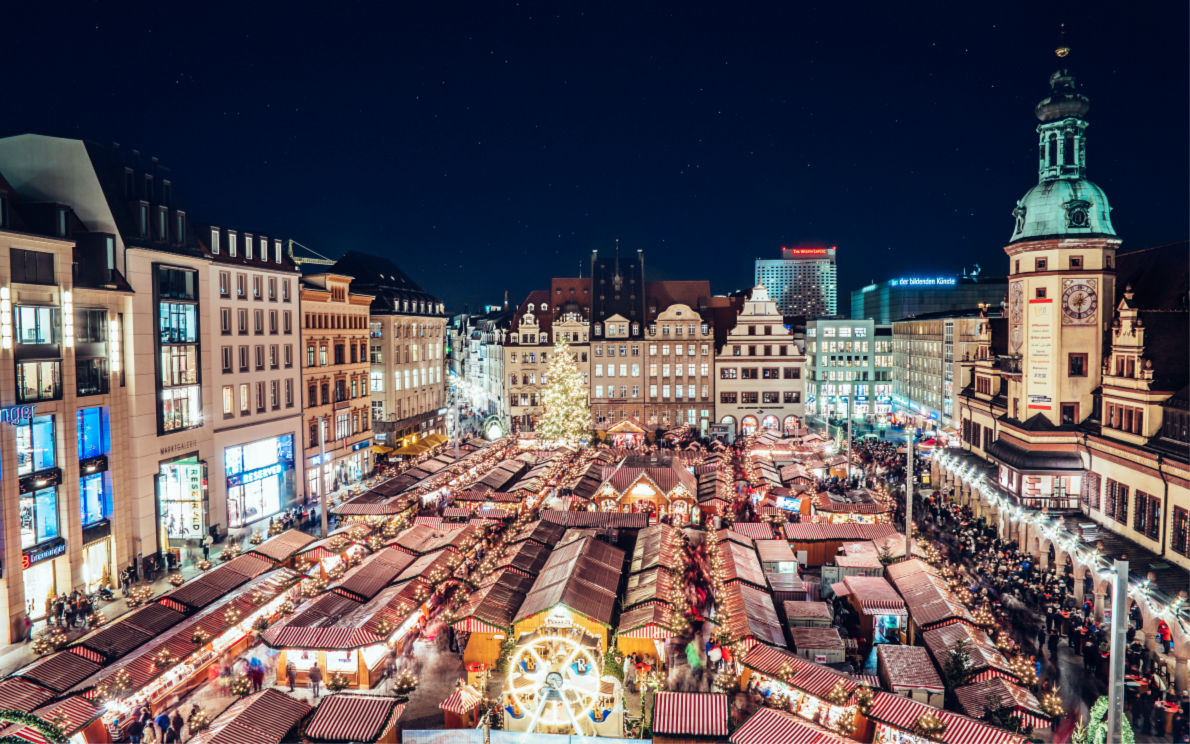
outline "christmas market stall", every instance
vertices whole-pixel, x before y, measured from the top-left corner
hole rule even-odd
[[[103,712],[101,708],[81,695],[72,695],[31,711],[34,717],[57,728],[64,740],[72,744],[96,744],[109,741],[109,734],[101,720]],[[36,744],[44,744],[47,740],[36,727],[27,724],[15,723],[0,730],[0,737],[13,737]]]
[[[313,536],[296,529],[286,530],[251,548],[248,553],[262,556],[272,561],[275,566],[287,565],[296,554],[316,540]]]
[[[731,744],[854,744],[855,740],[816,725],[783,710],[762,707],[749,717],[730,737]]]
[[[785,539],[755,539],[755,547],[760,559],[762,568],[765,573],[777,573],[796,574],[798,569],[796,557]],[[731,529],[738,531],[738,524]]]
[[[625,419],[607,428],[604,439],[615,448],[630,449],[638,449],[644,442],[646,431],[634,419]]]
[[[1007,711],[1009,716],[1015,719],[1022,728],[1027,726],[1035,729],[1050,728],[1051,720],[1043,711],[1039,702],[1033,693],[1017,684],[1000,677],[992,677],[981,681],[955,689],[955,696],[964,712],[973,718],[982,719],[988,706],[996,706]]]
[[[482,694],[472,686],[461,683],[448,697],[439,704],[439,708],[443,711],[445,729],[475,729],[478,725],[480,706],[484,699]]]
[[[407,704],[396,697],[375,695],[343,694],[334,694],[323,698],[302,728],[302,740],[319,744],[398,744],[400,737],[399,721]]]
[[[275,689],[268,689],[245,697],[234,703],[216,718],[209,727],[188,739],[188,744],[221,744],[235,742],[258,744],[279,744],[284,741],[293,741],[291,733],[312,709],[308,704]]]
[[[851,697],[860,684],[847,676],[785,650],[761,645],[751,647],[743,659],[743,672],[740,679],[741,689],[754,692],[762,698],[766,706],[788,711],[807,721],[813,721],[827,727],[837,727],[842,720],[855,715]]]
[[[463,659],[466,665],[482,665],[486,669],[491,669],[496,665],[501,653],[501,645],[513,632],[513,618],[533,584],[537,572],[526,573],[511,567],[492,571],[461,607],[453,611],[451,626],[457,633],[468,633]],[[545,550],[548,554],[548,549],[534,543],[524,542],[523,546]]]
[[[1015,683],[1019,681],[1010,663],[999,650],[985,632],[962,623],[954,623],[927,631],[922,634],[923,641],[938,669],[945,669],[952,650],[962,641],[968,658],[968,669],[974,675],[970,681],[975,682],[998,676]]]
[[[904,599],[910,614],[909,642],[914,643],[923,632],[957,623],[975,626],[975,620],[969,611],[951,596],[947,581],[935,570],[919,558],[889,565],[885,570],[885,575]]]
[[[944,701],[945,688],[939,675],[931,662],[929,652],[924,647],[886,644],[877,647],[877,670],[884,689],[940,708]]]
[[[639,659],[646,657],[657,659],[664,658],[664,646],[667,641],[679,634],[679,620],[669,602],[656,601],[646,604],[642,604],[622,612],[616,634],[617,650],[624,655],[633,654]]]
[[[884,577],[860,576],[847,576],[841,582],[831,585],[836,596],[845,597],[860,619],[860,638],[873,645],[885,643],[899,643],[906,627],[908,614],[904,600]]]
[[[740,581],[733,581],[716,590],[717,599],[726,610],[726,617],[717,617],[722,631],[727,633],[732,642],[739,642],[747,649],[758,642],[785,647],[785,636],[769,593]]]
[[[874,723],[874,744],[1027,744],[1026,738],[955,713],[930,706],[918,701],[883,691],[877,691],[866,717]]]
[[[783,526],[786,538],[790,543],[799,563],[803,566],[817,567],[833,562],[841,546],[845,543],[860,541],[881,539],[896,532],[895,528],[888,524],[858,524],[854,523],[838,524],[801,522],[802,523],[788,523]]]
[[[660,691],[656,693],[653,702],[652,731],[654,744],[686,744],[703,741],[724,741],[728,732],[728,695],[716,694]]]
[[[701,517],[696,508],[697,482],[694,475],[684,468],[679,460],[670,456],[628,456],[604,474],[604,481],[591,500],[597,510],[648,514],[656,518],[668,516],[678,525]]]
[[[823,628],[832,626],[833,616],[829,603],[817,601],[785,601],[783,607],[787,626],[791,628],[802,627],[818,627]]]
[[[894,507],[891,502],[887,502],[878,498],[875,492],[869,489],[860,488],[838,493],[827,491],[819,492],[813,502],[812,521],[820,523],[843,524],[851,523],[860,524],[885,524],[890,523]]]
[[[370,689],[380,681],[391,650],[410,640],[425,618],[426,603],[431,591],[429,583],[419,576],[384,588],[367,602],[359,602],[347,593],[329,592],[323,594],[284,622],[264,632],[261,638],[265,645],[278,650],[277,684],[286,683],[286,666],[291,663],[295,666],[298,684],[306,686],[313,666],[317,663],[328,682],[336,679],[341,688]]]
[[[820,628],[798,627],[790,629],[790,635],[795,653],[805,658],[818,663],[827,664],[844,663],[846,654],[844,642],[837,629],[833,627]]]

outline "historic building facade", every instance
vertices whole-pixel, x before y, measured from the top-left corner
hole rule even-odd
[[[951,312],[930,314],[892,323],[893,353],[893,397],[896,413],[903,423],[925,430],[955,428],[958,422],[956,401],[959,391],[970,382],[971,365],[974,361],[979,329],[982,320],[979,309],[968,312]]]
[[[647,325],[645,330],[643,391],[645,400],[643,426],[652,431],[661,431],[680,426],[691,426],[706,436],[714,413],[714,339],[711,321],[709,281],[655,281],[646,283]]]
[[[369,319],[373,296],[352,292],[352,277],[327,273],[303,276],[300,292],[302,319],[302,378],[305,400],[304,453],[307,495],[312,500],[353,484],[369,473],[372,466],[370,443],[371,429],[369,338]]]
[[[602,256],[593,251],[591,262],[591,321],[590,344],[591,374],[590,381],[593,427],[602,432],[627,418],[640,422],[644,412],[642,349],[645,312],[644,260],[642,251],[622,256],[618,246],[612,256]]]
[[[763,429],[793,433],[799,426],[804,413],[805,372],[807,357],[783,322],[783,317],[763,285],[754,287],[716,353],[714,363],[715,375],[715,418],[733,436],[747,436]]]
[[[533,290],[518,307],[513,317],[504,347],[504,364],[510,424],[513,431],[533,430],[537,416],[541,413],[541,396],[550,352],[552,348],[551,335],[552,314],[548,290]]]

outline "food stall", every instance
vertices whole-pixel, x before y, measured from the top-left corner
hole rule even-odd
[[[255,744],[279,744],[293,739],[289,735],[312,709],[307,703],[275,689],[267,689],[236,701],[215,719],[209,727],[188,739],[188,744],[221,744],[225,742],[251,742]]]
[[[1040,703],[1032,692],[1001,677],[992,677],[982,681],[960,687],[955,689],[955,697],[965,713],[973,718],[982,718],[986,709],[993,701],[1000,706],[1014,712],[1014,716],[1022,726],[1030,726],[1035,729],[1049,728],[1053,722],[1042,710]]]
[[[891,502],[879,499],[873,490],[861,488],[849,490],[842,494],[825,491],[819,492],[813,501],[812,522],[838,524],[886,524],[890,522],[894,508]]]
[[[618,652],[624,655],[634,654],[638,657],[649,657],[655,659],[665,659],[664,649],[666,642],[678,634],[672,607],[666,602],[659,601],[640,605],[624,611],[621,615],[616,637]]]
[[[854,744],[855,740],[816,725],[783,710],[762,707],[749,717],[730,737],[731,744],[770,744],[792,742],[799,744]]]
[[[332,694],[322,699],[302,728],[302,740],[322,744],[398,744],[400,737],[399,721],[407,704],[394,696],[347,694]]]
[[[854,708],[850,707],[852,693],[860,685],[849,677],[820,664],[805,659],[789,651],[756,644],[749,650],[742,660],[743,670],[740,680],[742,690],[753,689],[764,698],[766,706],[788,711],[806,720],[813,720],[833,728],[843,717],[854,714]]]
[[[854,575],[845,577],[842,582],[830,585],[836,596],[844,597],[860,618],[860,639],[873,645],[885,643],[900,643],[907,623],[908,612],[904,601],[889,582],[882,577]]]
[[[533,577],[510,567],[493,571],[468,598],[466,603],[452,613],[454,620],[449,623],[455,631],[469,633],[463,659],[465,664],[482,664],[489,668],[493,667],[500,657],[501,645],[513,631],[513,618],[533,583]],[[545,548],[526,540],[522,545],[529,548]]]
[[[33,710],[32,714],[43,721],[49,722],[54,721],[60,723],[62,736],[70,744],[96,744],[109,741],[109,735],[101,720],[103,709],[80,695],[73,695]],[[44,736],[34,727],[15,723],[0,730],[0,737],[11,736],[23,741],[36,742],[46,742]]]
[[[652,720],[653,744],[685,744],[693,740],[714,739],[721,740],[727,737],[728,729],[728,696],[724,694],[659,691],[655,694]]]
[[[483,697],[473,686],[460,684],[453,693],[440,703],[439,708],[444,711],[444,729],[475,729],[478,725],[480,707]]]
[[[951,651],[960,641],[964,642],[970,661],[969,669],[974,675],[972,682],[981,681],[990,677],[1001,677],[1014,683],[1018,681],[1012,672],[1010,663],[997,648],[985,632],[962,623],[954,623],[923,632],[922,637],[925,645],[938,668],[943,670]]]
[[[874,744],[969,744],[974,741],[983,744],[1026,744],[1028,740],[1024,736],[1012,733],[952,712],[936,708],[917,701],[887,692],[877,690],[866,718],[874,723]]]

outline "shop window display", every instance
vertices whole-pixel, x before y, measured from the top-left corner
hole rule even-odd
[[[110,473],[102,472],[84,476],[80,482],[80,502],[82,525],[86,527],[110,519],[112,515],[112,499]]]
[[[28,548],[53,539],[59,536],[56,486],[22,494],[20,500],[21,548]]]
[[[110,430],[108,409],[104,407],[79,409],[76,414],[78,438],[78,448],[80,460],[108,454],[110,450]]]
[[[17,472],[22,476],[56,467],[54,428],[54,417],[50,415],[32,417],[28,422],[16,426]]]
[[[204,498],[205,494],[205,465],[192,456],[184,459],[161,464],[158,479],[161,529],[168,540],[199,540],[204,537],[206,526]]]
[[[226,448],[224,452],[224,465],[227,489],[228,522],[230,527],[239,527],[272,515],[293,503],[296,496],[294,464],[294,435],[288,434],[278,437],[273,437],[246,444]]]

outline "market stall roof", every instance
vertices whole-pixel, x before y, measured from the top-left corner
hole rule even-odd
[[[658,566],[675,566],[678,556],[678,550],[675,546],[676,535],[679,529],[666,524],[658,524],[644,528],[637,533],[637,537],[633,550],[629,573],[635,573]]]
[[[531,540],[525,540],[507,547],[504,553],[494,564],[494,570],[498,570],[508,567],[526,576],[535,577],[545,564],[551,551],[550,547]]]
[[[808,650],[831,649],[843,650],[845,646],[837,628],[831,627],[822,628],[816,627],[796,627],[789,629],[794,649],[800,651]]]
[[[60,693],[65,691],[102,669],[102,662],[87,658],[81,654],[68,650],[48,655],[38,660],[31,665],[19,671],[17,675]]]
[[[770,540],[774,537],[771,524],[766,522],[736,522],[731,525],[730,529],[735,532],[749,537],[755,540]]]
[[[362,602],[370,600],[386,586],[394,582],[397,578],[415,559],[414,555],[391,548],[385,548],[366,558],[359,564],[346,572],[340,580],[330,586],[332,591],[345,592]]]
[[[475,482],[475,486],[490,489],[494,491],[502,491],[529,469],[530,463],[524,459],[519,457],[504,460],[494,466]]]
[[[755,541],[750,537],[742,533],[733,531],[731,528],[723,528],[715,533],[716,537],[721,541],[732,541],[750,549],[754,547]]]
[[[802,579],[797,573],[766,572],[765,575],[771,590],[775,596],[781,596],[782,593],[788,594],[789,593],[797,594],[806,592],[806,585]]]
[[[250,563],[233,564],[241,558],[250,556],[243,555],[225,564],[215,567],[166,595],[168,599],[182,604],[194,610],[203,608],[263,572],[256,561],[267,564],[270,569],[273,563],[260,556],[251,556],[255,560]],[[249,576],[249,571],[256,571]]]
[[[974,619],[966,608],[950,596],[945,580],[933,574],[920,573],[909,576],[896,582],[895,586],[905,599],[910,615],[919,628],[926,629],[938,624],[961,621],[974,625]]]
[[[309,705],[276,689],[267,689],[246,697],[234,703],[213,721],[210,727],[189,739],[187,744],[280,744],[286,736],[312,709]]]
[[[489,502],[496,503],[513,503],[518,504],[523,501],[525,495],[515,493],[503,492],[487,489],[476,489],[455,493],[452,498],[457,503]]]
[[[421,577],[436,582],[449,576],[452,571],[451,564],[460,558],[458,552],[451,547],[446,547],[433,552],[422,555],[404,569],[395,580],[400,581]]]
[[[907,611],[905,602],[889,582],[882,577],[877,577],[861,575],[845,576],[842,583],[846,586],[850,595],[854,596],[862,613],[868,615],[886,615],[907,616]]]
[[[933,692],[944,692],[945,688],[939,675],[931,662],[928,650],[924,647],[889,644],[876,645],[878,672],[888,690],[895,692],[922,690]]]
[[[669,604],[662,602],[653,602],[628,609],[621,614],[617,633],[619,637],[638,638],[647,638],[657,640],[665,640],[677,635],[674,613]]]
[[[927,573],[938,575],[937,570],[921,559],[916,558],[911,560],[903,561],[888,565],[885,570],[887,577],[895,585],[900,578],[919,573]]]
[[[726,583],[738,580],[746,582],[760,588],[767,589],[766,579],[755,550],[730,540],[721,540],[719,544],[719,553],[723,563],[723,579]]]
[[[851,744],[854,740],[829,731],[785,711],[761,707],[730,736],[731,744]]]
[[[514,619],[515,623],[561,603],[601,624],[609,626],[616,607],[617,591],[624,559],[624,552],[600,541],[592,535],[573,530],[564,535],[561,543],[554,549]]]
[[[417,524],[406,529],[396,536],[389,544],[402,551],[418,556],[433,552],[444,547],[457,545],[464,536],[464,531],[468,534],[475,529],[469,525],[465,526],[454,525],[450,526],[434,527],[422,524]]]
[[[68,738],[98,719],[103,713],[102,709],[82,696],[72,695],[32,711],[33,715],[44,721],[60,720],[63,735]],[[49,744],[42,734],[32,727],[19,724],[14,724],[0,730],[0,737],[14,736],[36,744]]]
[[[826,602],[814,601],[785,601],[783,606],[787,620],[798,619],[821,619],[832,620],[833,616],[830,607]]]
[[[396,725],[407,704],[389,696],[350,694],[335,694],[323,698],[304,727],[302,736],[307,740],[323,742],[375,742],[390,728]]]
[[[740,582],[733,582],[726,585],[724,591],[724,601],[728,611],[728,619],[724,628],[734,641],[751,638],[778,646],[785,646],[785,636],[770,595],[766,592]]]
[[[652,722],[652,730],[656,734],[695,736],[726,737],[728,732],[728,697],[724,694],[673,692],[656,692],[654,703],[654,712]]]
[[[915,732],[918,719],[924,714],[929,713],[940,719],[945,725],[944,732],[935,739],[943,744],[1025,744],[1026,738],[955,713],[939,709],[913,699],[882,691],[877,691],[867,718],[910,733]]]
[[[289,529],[252,548],[249,553],[259,554],[277,563],[284,562],[315,540],[313,536],[296,529]]]
[[[1039,702],[1033,693],[1019,685],[999,677],[991,677],[980,682],[955,688],[955,696],[964,712],[973,718],[982,718],[987,705],[993,700],[1003,707],[1016,710],[1030,715],[1037,719],[1043,719],[1045,728],[1050,725],[1048,718],[1041,709]]]
[[[786,540],[767,539],[760,539],[755,541],[755,546],[761,562],[763,563],[780,562],[796,562],[796,557]]]
[[[543,520],[554,522],[569,527],[631,528],[643,528],[647,526],[649,521],[649,515],[642,513],[632,513],[589,511],[575,511],[543,510],[540,515]]]
[[[482,702],[483,696],[470,685],[461,685],[439,705],[439,709],[459,715],[464,715],[475,708]]]
[[[400,514],[411,507],[412,501],[410,497],[400,495],[396,493],[386,494],[380,491],[380,487],[367,491],[346,502],[332,508],[329,512],[345,516],[384,516]],[[411,479],[409,485],[417,482]]]
[[[643,603],[655,601],[668,602],[673,585],[672,575],[669,569],[658,566],[629,576],[624,596],[624,608],[630,608]]]
[[[744,666],[770,677],[780,680],[793,687],[818,698],[823,699],[841,683],[848,696],[860,685],[849,677],[826,666],[813,662],[786,650],[767,646],[757,645],[748,650],[743,659]],[[785,676],[781,673],[786,669],[792,672],[791,676]]]
[[[818,511],[841,514],[882,514],[891,512],[893,507],[878,500],[874,492],[869,489],[860,488],[847,491],[843,493],[835,493],[827,491],[819,492],[814,500],[814,506]]]
[[[469,596],[467,602],[453,613],[457,620],[450,624],[458,631],[483,632],[508,632],[512,629],[513,619],[533,584],[534,577],[511,570],[496,570],[485,578],[478,588]]]
[[[1010,671],[1010,664],[983,630],[973,628],[963,623],[953,623],[923,632],[922,639],[938,667],[943,668],[951,650],[961,641],[965,641],[972,671],[995,670],[1016,679]]]
[[[526,540],[531,540],[551,548],[561,539],[567,528],[562,523],[538,519],[526,524],[506,539],[506,543],[511,544]]]
[[[787,539],[791,542],[804,542],[827,541],[849,542],[860,540],[875,540],[896,533],[896,528],[888,524],[858,524],[852,523],[838,524],[799,522],[797,523],[785,523],[784,528]]]
[[[30,711],[44,704],[56,696],[54,691],[26,679],[18,677],[8,677],[0,681],[0,709]]]

